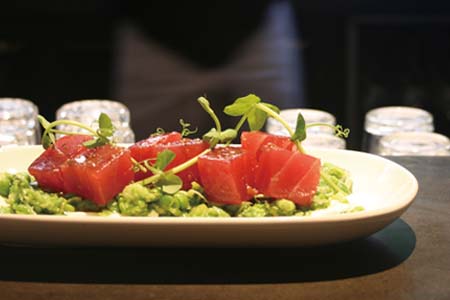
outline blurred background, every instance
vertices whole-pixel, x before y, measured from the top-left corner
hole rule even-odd
[[[58,107],[69,101],[84,99],[115,99],[130,107],[132,124],[137,139],[143,138],[158,127],[173,131],[179,128],[178,119],[183,118],[201,130],[211,127],[211,121],[199,108],[195,101],[198,96],[206,95],[218,111],[238,97],[253,93],[284,108],[305,107],[325,110],[335,115],[338,123],[352,130],[347,142],[348,148],[360,150],[365,113],[372,108],[389,105],[403,105],[423,108],[434,114],[436,131],[450,136],[450,3],[445,1],[332,0],[264,1],[131,1],[107,0],[53,1],[19,1],[0,2],[0,97],[18,97],[33,100],[43,115],[52,120]],[[225,118],[224,125],[233,121]]]

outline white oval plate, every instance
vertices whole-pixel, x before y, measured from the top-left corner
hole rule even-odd
[[[365,211],[345,214],[327,213],[303,217],[230,218],[122,217],[108,217],[83,215],[59,216],[37,215],[0,215],[0,243],[36,245],[99,246],[140,246],[163,247],[240,247],[253,246],[272,247],[321,245],[350,240],[370,235],[380,230],[395,220],[409,207],[418,191],[417,179],[405,168],[389,160],[368,153],[344,150],[329,150],[309,149],[311,154],[321,158],[322,162],[331,162],[350,171],[354,184],[354,191],[350,198],[352,203],[363,204]],[[0,148],[0,171],[12,170],[24,171],[43,149],[39,146],[22,146]]]

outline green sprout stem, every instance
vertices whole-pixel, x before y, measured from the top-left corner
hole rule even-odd
[[[216,126],[217,131],[219,134],[222,130],[221,124],[217,116],[212,109],[210,110],[211,112],[210,114],[212,118],[213,119]]]
[[[199,157],[211,151],[211,149],[207,149],[202,152],[194,157],[179,165],[167,171],[155,174],[154,175],[147,178],[141,180],[136,183],[138,183],[142,185],[148,185],[154,183],[159,180],[159,179],[164,173],[171,172],[174,174],[176,174],[192,166],[197,163]]]
[[[52,133],[66,135],[73,135],[74,133],[75,132],[64,131],[55,129],[51,129]],[[88,133],[83,133],[90,136],[97,136],[97,135],[90,132],[86,132]]]
[[[248,117],[248,113],[246,114],[244,114],[236,125],[235,128],[236,132],[240,132],[239,131],[241,128],[245,123]]]
[[[199,99],[198,100],[206,112],[210,115],[214,122],[216,127],[217,132],[221,133],[222,129],[220,121],[212,108],[210,107],[209,102],[205,97],[199,97]]]
[[[319,122],[314,122],[316,123],[312,123],[306,124],[306,128],[309,128],[318,126],[322,126],[329,127],[333,129],[335,128],[335,126],[331,124],[327,123]]]
[[[277,113],[268,107],[259,103],[258,102],[255,106],[259,109],[265,112],[269,116],[273,118],[279,122],[285,127],[291,137],[295,134],[294,132],[288,123]],[[306,153],[305,152],[300,142],[301,141],[294,141],[298,150],[302,153]]]
[[[210,152],[211,151],[210,147],[199,154],[183,163],[170,170],[172,170],[174,174],[178,173],[192,166],[197,163],[199,157],[206,154]]]
[[[98,120],[99,124],[99,128],[96,130],[87,125],[77,121],[63,119],[54,121],[49,123],[43,116],[39,115],[38,120],[41,124],[44,129],[42,136],[42,143],[45,149],[56,142],[55,134],[70,135],[76,135],[83,134],[88,135],[94,137],[93,141],[88,141],[82,144],[89,148],[100,146],[109,143],[113,143],[110,139],[114,133],[114,127],[109,116],[104,113],[101,113]],[[57,129],[56,127],[63,124],[80,128],[87,131],[83,133],[61,130]]]
[[[68,120],[58,120],[51,122],[45,130],[45,132],[49,132],[58,133],[58,130],[54,129],[53,128],[59,125],[70,125],[78,127],[86,130],[92,135],[96,136],[98,135],[97,131],[82,123],[76,121]],[[68,132],[63,133],[66,134],[78,134],[80,133]]]
[[[146,168],[140,163],[135,159],[132,157],[131,156],[131,160],[134,166],[138,169],[140,170],[138,171],[147,172],[147,168]]]

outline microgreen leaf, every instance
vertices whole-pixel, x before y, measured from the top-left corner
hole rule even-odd
[[[277,113],[278,114],[280,113],[280,109],[276,106],[272,104],[268,103],[260,103],[264,106],[265,106],[271,110]]]
[[[247,120],[251,131],[252,130],[260,130],[264,125],[269,115],[269,113],[272,114],[278,114],[280,110],[276,106],[269,103],[259,102],[261,103],[256,103],[252,109],[248,112],[248,120]]]
[[[173,151],[166,149],[159,153],[158,153],[154,167],[160,170],[164,170],[167,166],[168,165],[172,162],[176,155]]]
[[[168,194],[174,194],[180,190],[182,188],[183,182],[180,177],[176,175],[171,172],[169,172],[161,175],[159,179],[155,183],[155,185],[162,188],[162,191]]]
[[[226,143],[231,141],[235,139],[237,135],[237,131],[233,129],[227,129],[223,131],[219,132],[214,128],[213,128],[205,134],[203,136],[203,140],[207,142],[211,145],[212,148],[216,146],[219,143]]]
[[[98,120],[99,126],[98,132],[100,136],[106,137],[110,137],[113,136],[114,132],[114,127],[111,120],[107,114],[103,113],[101,113]]]
[[[115,129],[110,118],[107,114],[103,113],[102,112],[99,116],[98,121],[98,125],[99,127],[96,132],[97,136],[95,139],[84,142],[83,144],[85,147],[92,148],[97,147],[111,143],[109,138],[113,136]]]
[[[219,143],[220,137],[220,133],[214,128],[212,128],[212,129],[203,135],[203,140],[210,144],[211,148],[213,148]]]
[[[55,143],[56,139],[55,134],[74,135],[81,134],[78,132],[63,131],[56,129],[60,125],[65,125],[74,126],[82,129],[86,131],[85,135],[86,134],[95,137],[95,139],[84,142],[83,145],[89,148],[96,147],[111,143],[110,137],[112,137],[114,133],[114,127],[111,120],[107,114],[101,113],[98,120],[99,128],[97,131],[88,126],[80,122],[71,120],[67,120],[63,119],[54,121],[50,123],[43,116],[39,115],[38,119],[44,129],[42,136],[42,143],[44,148],[46,149]]]
[[[94,148],[99,146],[104,145],[104,141],[100,139],[93,139],[83,142],[83,145],[88,148]]]
[[[222,131],[220,135],[220,142],[222,143],[226,143],[230,142],[236,138],[237,136],[237,131],[233,129],[227,129],[223,131]]]
[[[304,118],[300,112],[297,117],[296,126],[295,130],[294,135],[291,136],[291,140],[296,141],[300,141],[300,142],[306,139],[306,126]]]
[[[97,138],[90,140],[87,141],[83,143],[84,146],[88,148],[93,148],[105,145],[109,143],[110,143],[109,139],[105,137],[101,136],[98,136]]]
[[[248,113],[247,120],[250,130],[254,131],[255,130],[260,130],[264,125],[267,118],[267,113],[258,109],[254,108],[252,108]]]
[[[45,135],[43,135],[41,141],[44,148],[44,149],[48,149],[53,143],[54,145],[54,140],[52,140],[51,136],[47,134]]]
[[[245,114],[253,108],[255,104],[261,102],[260,98],[253,94],[252,94],[247,95],[247,96],[236,99],[233,104],[229,105],[224,108],[224,113],[231,116],[241,116]]]
[[[234,103],[225,107],[224,111],[227,115],[234,116],[242,116],[235,129],[237,132],[247,120],[250,130],[260,130],[264,125],[266,121],[268,116],[268,112],[274,114],[278,114],[279,110],[276,106],[268,103],[261,102],[261,99],[257,96],[253,94],[246,95],[247,96],[236,99]]]

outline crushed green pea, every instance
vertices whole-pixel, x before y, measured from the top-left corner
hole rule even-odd
[[[124,216],[173,217],[257,217],[284,216],[308,216],[314,211],[328,208],[333,200],[342,203],[348,203],[347,197],[352,191],[352,183],[348,171],[326,162],[321,168],[321,177],[316,194],[310,207],[302,207],[297,205],[289,199],[281,199],[275,200],[262,197],[258,197],[251,201],[245,201],[238,205],[217,205],[209,202],[205,196],[203,187],[194,181],[190,190],[180,190],[174,193],[165,193],[161,187],[148,187],[138,183],[130,184],[118,195],[104,207],[100,207],[90,201],[74,195],[62,195],[41,190],[33,178],[27,173],[10,174],[6,173],[0,173],[0,196],[7,205],[0,206],[0,213],[25,214],[62,214],[75,211],[96,212],[103,217],[113,214],[119,214]],[[357,212],[365,209],[360,206],[352,206],[341,213]]]

